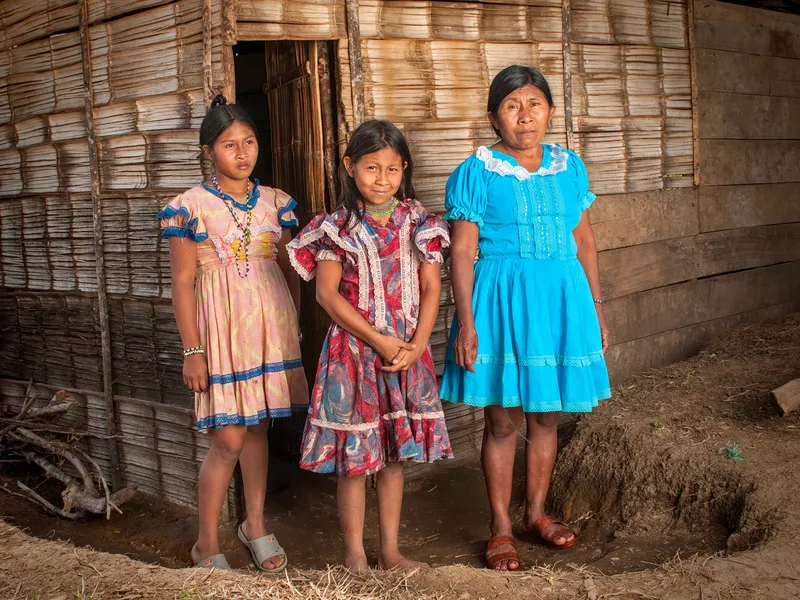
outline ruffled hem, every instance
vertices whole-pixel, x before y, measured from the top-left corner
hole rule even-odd
[[[368,475],[378,472],[389,462],[431,463],[441,459],[453,457],[442,412],[426,414],[410,414],[404,411],[385,415],[376,423],[352,424],[340,424],[315,419],[309,414],[304,434],[300,468],[319,473],[335,473],[340,476],[353,477]]]
[[[465,207],[459,207],[455,207],[448,211],[444,216],[444,220],[449,221],[463,220],[475,223],[480,227],[484,226],[483,218],[475,212]]]
[[[293,213],[294,209],[298,206],[297,202],[291,197],[289,201],[285,206],[278,209],[278,216],[279,222],[282,228],[285,229],[299,226],[299,222],[297,218]],[[285,219],[284,217],[287,213],[291,213],[291,218]]]
[[[292,405],[291,407],[279,408],[273,408],[262,410],[254,415],[245,415],[220,413],[199,419],[196,425],[197,430],[203,432],[212,429],[221,428],[230,425],[252,426],[267,418],[283,418],[288,417],[295,413],[304,413],[308,411],[308,405]]]
[[[272,363],[266,363],[248,370],[235,372],[226,374],[213,374],[209,375],[209,385],[220,385],[244,381],[258,377],[268,373],[273,373],[295,369],[302,368],[302,360],[299,358],[280,362]]]
[[[580,207],[581,205],[581,211],[584,211],[589,208],[591,204],[595,201],[596,195],[590,191],[588,191],[581,200]]]
[[[553,366],[568,367],[586,367],[604,360],[604,356],[601,350],[589,353],[585,356],[572,356],[560,355],[538,356],[519,356],[513,353],[501,354],[478,354],[474,364],[496,365],[515,364],[524,367],[549,367]],[[448,352],[447,359],[455,364],[455,358],[451,350]]]
[[[611,398],[611,389],[606,389],[595,393],[592,397],[578,401],[568,400],[552,400],[544,402],[534,401],[526,401],[518,396],[472,396],[466,395],[459,398],[450,399],[442,395],[442,400],[456,404],[463,404],[476,407],[499,406],[506,408],[514,408],[521,407],[525,413],[560,412],[589,413],[599,405],[599,401]]]
[[[159,212],[156,218],[160,220],[165,228],[161,234],[161,238],[177,237],[188,238],[196,242],[201,242],[208,239],[208,233],[204,231],[198,231],[199,221],[197,217],[192,218],[188,209],[183,206],[176,208],[171,205],[167,205],[164,209]]]

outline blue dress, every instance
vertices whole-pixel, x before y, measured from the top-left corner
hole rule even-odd
[[[522,407],[525,412],[587,412],[611,394],[595,306],[583,267],[577,258],[577,246],[572,231],[596,196],[590,192],[585,166],[577,155],[556,145],[544,145],[541,166],[536,172],[529,172],[510,155],[483,146],[454,170],[446,185],[446,220],[467,220],[479,225],[479,256],[474,268],[473,312],[478,339],[478,354],[473,374],[455,364],[453,346],[458,326],[457,316],[453,322],[441,387],[441,399],[476,406]]]

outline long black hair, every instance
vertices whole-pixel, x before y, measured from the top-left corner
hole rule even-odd
[[[487,111],[497,120],[497,112],[502,101],[515,90],[530,84],[542,91],[550,107],[554,105],[552,94],[547,80],[538,69],[532,67],[520,65],[511,65],[498,73],[494,78],[490,86],[487,104]],[[496,134],[500,137],[500,132],[496,127],[492,126]]]
[[[405,164],[402,180],[396,196],[402,199],[413,198],[417,195],[412,182],[413,170],[413,165],[407,141],[401,131],[391,122],[384,120],[369,120],[361,124],[354,132],[345,150],[343,158],[348,156],[353,164],[357,163],[363,156],[382,150],[388,146],[397,152]],[[345,230],[361,222],[364,216],[363,200],[354,180],[348,173],[342,160],[339,169],[339,180],[341,184],[341,191],[339,197],[340,203],[346,210]],[[351,222],[355,216],[355,223]]]
[[[238,122],[250,128],[257,137],[257,129],[254,121],[250,114],[240,105],[227,103],[227,99],[221,94],[217,94],[212,100],[211,105],[201,123],[199,137],[201,146],[207,146],[211,148],[220,135],[230,127],[233,123]]]

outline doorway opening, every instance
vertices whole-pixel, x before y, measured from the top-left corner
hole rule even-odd
[[[240,41],[233,49],[234,54],[236,101],[252,115],[258,128],[259,156],[253,175],[263,185],[280,189],[291,195],[298,205],[295,211],[302,227],[315,215],[332,209],[336,202],[336,166],[338,162],[336,133],[337,111],[337,70],[333,68],[336,55],[336,41],[281,40],[277,41]],[[314,283],[302,285],[299,319],[303,335],[302,358],[309,384],[313,384],[319,355],[330,320],[316,302]],[[297,460],[305,415],[295,415],[289,418],[276,420],[269,444],[274,454],[285,458]]]

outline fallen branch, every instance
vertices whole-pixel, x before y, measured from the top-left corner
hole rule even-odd
[[[137,486],[129,486],[112,493],[101,467],[93,458],[70,443],[77,435],[72,429],[60,430],[54,427],[51,422],[69,412],[77,403],[65,400],[66,394],[63,390],[57,391],[47,406],[33,409],[35,398],[31,396],[31,383],[18,414],[10,418],[1,418],[2,422],[9,424],[0,431],[0,441],[8,455],[23,457],[30,464],[34,464],[41,468],[47,476],[59,481],[64,487],[61,493],[63,507],[59,508],[20,481],[16,482],[22,493],[2,488],[6,492],[26,499],[39,505],[49,512],[70,519],[76,519],[84,516],[88,513],[105,514],[106,519],[110,519],[112,510],[122,513],[119,506],[130,500],[136,494]],[[79,475],[74,477],[61,468],[64,461]],[[65,437],[68,441],[50,438],[54,433]],[[57,458],[56,464],[47,458],[48,454]],[[47,438],[33,431],[47,431]]]

